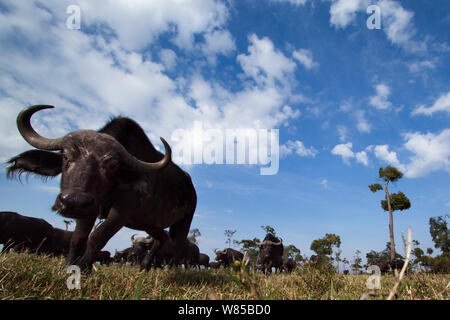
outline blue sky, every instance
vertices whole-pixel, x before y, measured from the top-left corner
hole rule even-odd
[[[43,136],[56,137],[77,129],[99,129],[112,114],[132,117],[142,125],[153,142],[159,145],[158,136],[169,138],[176,129],[191,129],[195,121],[201,121],[208,129],[279,129],[280,167],[276,175],[260,175],[260,165],[182,165],[192,176],[199,200],[192,226],[201,230],[200,249],[212,256],[212,249],[225,247],[224,229],[237,230],[234,239],[264,238],[260,225],[272,225],[286,244],[293,244],[309,257],[311,242],[329,232],[341,236],[343,256],[351,259],[356,251],[382,250],[389,239],[388,216],[380,207],[382,193],[372,194],[367,186],[375,182],[380,166],[393,165],[404,171],[405,177],[391,187],[392,192],[403,191],[412,201],[412,209],[393,215],[397,249],[403,254],[401,236],[410,226],[423,249],[432,247],[428,222],[430,217],[446,214],[450,209],[449,185],[450,161],[450,93],[449,78],[450,52],[450,3],[446,1],[342,0],[289,0],[101,1],[2,1],[0,5],[0,158],[1,162],[30,148],[17,132],[14,119],[24,106],[43,103],[57,106],[33,117],[33,125]],[[30,177],[28,182],[7,181],[2,167],[3,177],[0,181],[1,209],[44,218],[56,226],[64,227],[63,219],[49,210],[58,191],[58,179],[46,182]],[[68,5],[79,5],[82,29],[72,31],[66,25]],[[366,25],[368,5],[378,5],[381,13],[381,29],[369,30]],[[123,229],[105,247],[112,251],[128,246],[132,230]]]

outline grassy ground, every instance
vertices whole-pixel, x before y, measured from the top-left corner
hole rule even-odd
[[[365,283],[370,275],[345,275],[322,272],[315,269],[300,270],[291,274],[274,274],[266,276],[260,273],[248,273],[245,269],[238,267],[233,270],[193,270],[173,269],[155,270],[140,272],[137,267],[113,265],[109,266],[98,266],[89,275],[81,275],[81,289],[68,290],[66,282],[70,274],[66,273],[67,269],[62,258],[55,258],[24,253],[0,254],[0,299],[154,299],[186,299],[190,300],[209,299],[291,299],[359,299],[367,290]],[[410,274],[405,277],[399,287],[398,299],[449,299],[450,275],[418,274]],[[381,278],[381,289],[376,293],[388,293],[395,283],[395,276],[388,275]]]

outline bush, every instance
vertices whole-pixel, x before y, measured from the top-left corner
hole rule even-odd
[[[431,259],[431,271],[434,273],[450,273],[450,253],[444,253],[444,254],[437,256],[436,257]]]

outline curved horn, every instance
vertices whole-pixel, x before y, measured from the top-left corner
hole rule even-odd
[[[146,244],[150,244],[150,243],[154,242],[154,239],[152,238],[146,238],[141,241]]]
[[[277,245],[282,245],[282,240],[281,237],[279,242],[275,242],[272,244]]]
[[[133,243],[135,242],[135,235],[137,234],[133,234],[131,237],[132,244]]]
[[[160,138],[164,145],[165,150],[165,154],[163,158],[159,161],[154,163],[149,163],[138,159],[133,156],[122,146],[122,150],[120,152],[122,156],[122,160],[126,166],[132,170],[142,172],[151,172],[162,169],[171,161],[171,149],[169,145],[163,137]]]
[[[19,114],[17,118],[17,126],[20,133],[27,142],[34,147],[38,149],[45,150],[53,151],[60,150],[63,138],[51,139],[45,138],[41,136],[33,129],[31,125],[30,120],[33,114],[41,110],[46,109],[54,108],[54,106],[46,105],[33,105],[22,110]]]
[[[262,244],[277,245],[282,245],[282,241],[275,242],[270,240],[264,240]]]
[[[283,239],[279,238],[280,240],[277,242],[272,242],[273,245],[282,245],[282,240]]]

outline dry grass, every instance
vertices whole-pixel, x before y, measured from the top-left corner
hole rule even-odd
[[[234,270],[204,270],[162,269],[141,272],[135,267],[114,265],[110,266],[99,266],[88,275],[81,275],[81,290],[68,290],[66,284],[69,274],[62,258],[55,258],[24,253],[0,254],[0,299],[90,299],[94,300],[139,299],[184,299],[193,300],[216,299],[274,299],[279,300],[317,299],[356,300],[367,290],[365,283],[369,275],[347,275],[335,274],[310,268],[289,274],[274,274],[267,276],[250,272],[244,267],[236,266]],[[449,275],[419,274],[405,275],[398,289],[398,299],[430,299],[449,300]],[[382,287],[380,292],[389,292],[395,283],[395,276],[383,276],[381,282]]]

